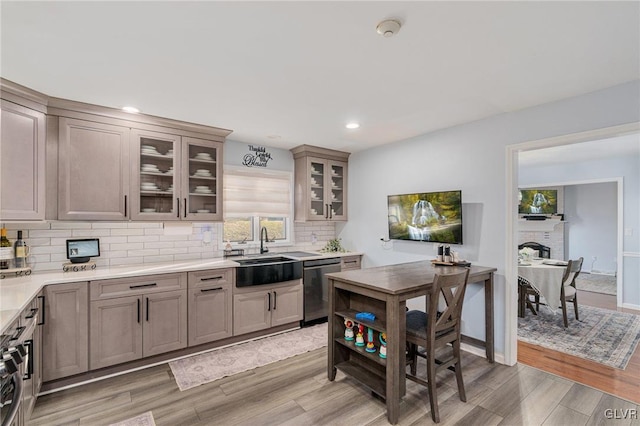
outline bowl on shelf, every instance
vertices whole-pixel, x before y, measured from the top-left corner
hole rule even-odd
[[[156,209],[154,208],[144,208],[143,207],[142,212],[149,213],[156,212]]]
[[[199,209],[195,211],[198,213],[208,213],[212,212],[208,209]]]
[[[212,160],[212,158],[210,154],[208,153],[197,153],[195,157],[195,158],[205,160]]]

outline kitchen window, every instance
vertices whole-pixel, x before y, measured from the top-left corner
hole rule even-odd
[[[260,244],[260,229],[265,226],[270,241],[285,244],[292,242],[290,224],[293,206],[292,199],[292,172],[273,171],[225,167],[224,178],[224,202],[225,218],[223,226],[222,240],[238,243]]]

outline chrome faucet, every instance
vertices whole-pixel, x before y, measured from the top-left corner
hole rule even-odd
[[[262,227],[260,233],[260,255],[269,251],[268,248],[263,245],[263,242],[267,242],[269,241],[266,227]],[[263,232],[264,234],[264,241],[263,238]]]

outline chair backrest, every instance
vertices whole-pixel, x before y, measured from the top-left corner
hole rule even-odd
[[[518,248],[520,250],[523,248],[528,247],[538,251],[539,255],[539,257],[547,259],[550,259],[551,255],[551,251],[550,247],[548,247],[536,242],[526,242],[519,245]]]
[[[427,338],[430,340],[440,336],[458,334],[460,330],[461,315],[465,292],[469,274],[469,268],[463,271],[450,274],[437,274],[434,279],[434,283],[431,290],[427,295],[426,305],[427,319]]]
[[[569,260],[563,276],[562,285],[565,286],[575,286],[575,280],[580,273],[583,262],[583,257],[578,258],[580,259],[574,260]]]

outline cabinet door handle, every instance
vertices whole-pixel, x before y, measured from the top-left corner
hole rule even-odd
[[[140,323],[141,321],[141,302],[139,298],[137,300],[137,322]]]
[[[177,200],[177,216],[179,219],[180,215],[180,200],[179,198],[175,199]]]
[[[127,195],[124,195],[124,216],[126,219],[127,215]]]
[[[23,378],[23,380],[28,380],[32,378],[33,373],[33,369],[34,347],[34,343],[33,339],[29,339],[24,343],[27,348],[27,354],[28,358],[27,367],[27,371]]]
[[[274,294],[274,298],[273,309],[275,312],[276,308],[277,294],[275,290],[273,293]]]
[[[355,261],[344,261],[345,264],[354,264],[358,262],[354,260]]]
[[[148,323],[149,319],[149,299],[150,298],[146,297],[146,320]]]
[[[129,286],[130,289],[146,288],[149,287],[153,287],[157,286],[157,283],[151,283],[147,284],[137,285]]]
[[[210,277],[202,278],[199,280],[203,281],[218,280],[224,278],[223,276],[216,276],[214,277]]]
[[[184,216],[186,219],[187,215],[187,198],[184,198]]]
[[[29,315],[25,316],[25,319],[30,319],[34,317],[37,313],[40,310],[37,308],[32,308]]]
[[[16,334],[9,339],[10,340],[16,340],[21,336],[24,331],[26,327],[22,326],[16,328]]]
[[[329,204],[329,218],[332,219],[332,213],[333,209],[332,208],[332,204]]]
[[[271,294],[269,291],[268,296],[268,311],[271,311]]]
[[[329,210],[328,206],[330,205],[326,204],[325,205],[325,210],[326,208],[325,215],[325,219],[327,219],[329,214]]]
[[[201,289],[202,294],[203,293],[209,292],[222,290],[222,287],[215,287],[217,288]]]
[[[39,297],[37,298],[42,300],[42,313],[41,322],[38,322],[37,325],[44,325],[45,323],[45,296],[37,296]]]

